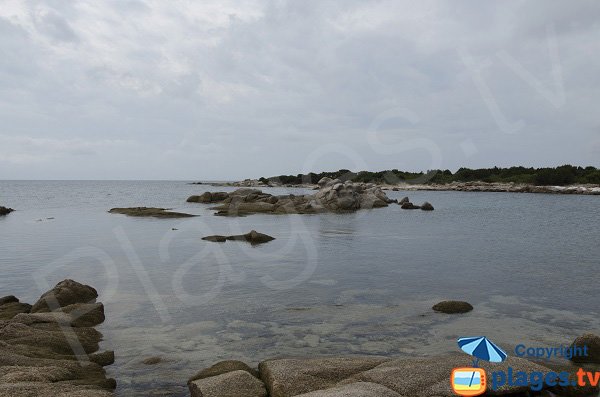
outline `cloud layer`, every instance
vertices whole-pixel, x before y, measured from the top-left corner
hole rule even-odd
[[[0,10],[0,179],[233,179],[342,168],[375,170],[388,168],[415,169],[524,165],[540,166],[566,163],[600,166],[600,89],[600,5],[594,1],[400,1],[135,1],[23,2],[6,0]]]

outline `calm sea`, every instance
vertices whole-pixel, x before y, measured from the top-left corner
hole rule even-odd
[[[222,359],[240,359],[254,364],[267,357],[338,354],[423,355],[457,351],[455,339],[460,336],[486,335],[508,350],[518,343],[547,346],[567,344],[584,331],[600,332],[600,258],[600,196],[445,192],[387,192],[394,199],[408,195],[416,204],[429,200],[436,209],[432,212],[402,210],[397,205],[345,215],[256,215],[240,218],[215,217],[205,204],[185,203],[189,194],[231,189],[171,181],[0,181],[0,204],[18,210],[0,220],[0,296],[11,294],[33,303],[42,292],[66,277],[96,286],[106,307],[107,321],[99,328],[105,336],[103,348],[116,350],[117,362],[107,370],[118,380],[120,395],[186,395],[185,380],[202,368]],[[184,219],[141,219],[106,212],[116,206],[158,206],[199,215]],[[252,229],[277,237],[275,241],[255,247],[239,242],[212,243],[201,240],[205,235],[246,233]],[[429,307],[443,299],[469,300],[476,309],[467,315],[450,316],[433,313]],[[163,362],[148,367],[140,361],[151,356],[161,356]],[[264,189],[270,193],[303,193],[301,189]]]

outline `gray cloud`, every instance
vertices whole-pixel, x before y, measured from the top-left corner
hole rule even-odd
[[[398,169],[456,168],[460,166],[555,165],[566,163],[599,166],[597,152],[600,127],[599,100],[600,5],[593,1],[518,1],[490,2],[468,1],[230,1],[172,3],[159,1],[47,2],[6,2],[0,12],[0,178],[110,178],[229,179],[340,168]]]

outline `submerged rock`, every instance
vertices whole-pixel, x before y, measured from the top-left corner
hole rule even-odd
[[[436,304],[431,308],[436,311],[448,314],[465,313],[469,312],[473,310],[473,306],[467,302],[461,301],[449,301],[444,301]]]
[[[214,235],[203,237],[202,240],[214,242],[224,242],[228,240],[233,241],[246,241],[252,244],[252,245],[265,243],[274,240],[275,238],[265,234],[253,230],[248,233],[241,235],[221,236],[223,235]]]
[[[587,356],[576,356],[572,357],[571,361],[578,363],[600,363],[600,336],[594,334],[588,333],[576,338],[571,347],[578,347],[582,349],[585,347],[587,348]]]
[[[115,213],[122,214],[130,216],[139,217],[171,218],[194,217],[195,215],[184,213],[169,211],[163,208],[143,207],[131,207],[129,208],[114,208],[108,211],[111,213]]]
[[[1,206],[0,207],[0,216],[3,216],[8,214],[14,211],[13,209]]]
[[[160,363],[163,361],[161,357],[155,356],[154,357],[150,357],[143,360],[142,363],[142,364],[147,365],[155,365]]]

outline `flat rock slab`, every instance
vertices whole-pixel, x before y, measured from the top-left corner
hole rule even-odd
[[[170,211],[164,208],[144,207],[130,207],[128,208],[114,208],[108,211],[110,213],[114,213],[126,215],[136,217],[144,217],[167,218],[175,218],[194,217],[198,215]]]
[[[343,357],[341,358],[295,359],[283,359],[262,361],[259,365],[259,370],[261,378],[267,387],[270,397],[289,397],[332,387],[338,383],[354,375],[374,368],[389,360],[383,358],[361,357]]]
[[[215,235],[203,237],[202,240],[214,242],[224,242],[229,240],[234,241],[243,241],[248,242],[253,245],[266,243],[275,239],[275,238],[265,234],[253,230],[248,233],[241,235],[230,235],[232,236]]]
[[[258,379],[245,370],[237,370],[219,375],[197,380],[190,383],[190,387],[191,397],[267,397],[267,392],[263,383]]]
[[[328,389],[316,391],[299,395],[296,397],[405,397],[383,386],[375,383],[365,382],[359,382],[340,386],[339,386]]]
[[[301,396],[305,397],[354,396],[371,396],[450,397],[455,395],[450,387],[450,377],[453,369],[459,367],[472,367],[472,358],[464,354],[458,354],[423,358],[384,359],[365,357],[267,360],[259,364],[261,377],[266,385],[271,397],[284,397]],[[550,369],[523,359],[511,358],[499,364],[484,363],[480,366],[488,372],[488,395],[518,394],[529,391],[528,386],[502,386],[496,391],[491,391],[491,372],[502,370],[506,372],[509,366],[515,371],[536,372],[548,373]]]

